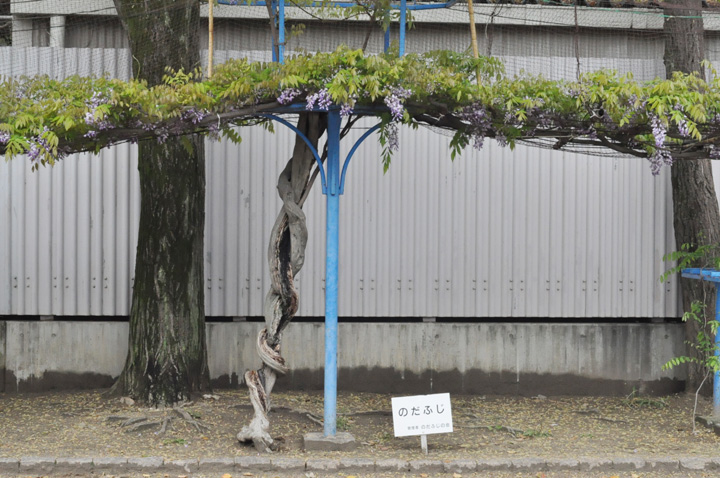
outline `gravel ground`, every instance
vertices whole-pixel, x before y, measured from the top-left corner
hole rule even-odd
[[[551,459],[590,457],[599,459],[677,457],[720,457],[720,437],[700,426],[693,434],[691,416],[694,397],[690,395],[675,395],[666,397],[538,397],[452,396],[454,433],[428,436],[430,460],[534,458]],[[17,458],[29,456],[71,457],[162,457],[166,459],[230,458],[256,455],[254,448],[238,444],[234,436],[252,415],[245,390],[217,391],[213,398],[199,399],[183,408],[207,428],[198,429],[171,410],[147,409],[105,397],[102,390],[33,394],[0,394],[0,458]],[[338,400],[338,428],[353,433],[360,445],[352,452],[305,452],[302,448],[303,433],[323,430],[316,421],[322,414],[322,393],[289,392],[273,394],[272,433],[280,446],[275,456],[301,458],[399,458],[403,460],[418,460],[427,458],[421,453],[419,437],[397,438],[393,437],[390,396],[379,394],[340,393]],[[626,476],[630,478],[720,476],[706,471],[600,473],[565,471],[532,473],[500,472],[467,473],[461,476],[554,478]],[[121,422],[146,416],[160,423],[167,421],[166,431],[159,428],[129,431]],[[426,473],[373,473],[353,475],[382,477],[417,476],[424,478],[449,475]],[[711,405],[709,398],[700,398],[700,411],[707,413]],[[255,476],[299,476],[271,472]],[[326,475],[310,473],[318,478],[344,475],[336,472]]]

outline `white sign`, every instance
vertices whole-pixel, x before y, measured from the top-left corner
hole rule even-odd
[[[448,393],[439,394],[398,397],[392,397],[392,408],[394,431],[396,437],[454,432],[453,427],[450,397]]]

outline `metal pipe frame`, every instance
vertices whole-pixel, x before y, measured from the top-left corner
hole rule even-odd
[[[452,7],[459,0],[451,0],[445,3],[431,4],[419,4],[407,5],[407,0],[400,0],[399,4],[391,4],[390,8],[400,10],[399,47],[399,56],[405,55],[406,19],[408,10],[426,10]],[[278,45],[276,45],[273,37],[272,60],[275,62],[284,63],[285,37],[285,0],[271,0],[271,10],[277,14]],[[267,6],[266,0],[218,0],[219,4],[238,6]],[[321,2],[313,2],[308,6],[315,7],[329,6],[333,7],[346,8],[357,6],[356,2],[330,2],[328,5]],[[390,45],[390,32],[389,28],[385,31],[384,42],[384,51],[387,52]]]

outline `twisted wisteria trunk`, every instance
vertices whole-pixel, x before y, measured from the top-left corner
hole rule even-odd
[[[278,376],[286,374],[288,370],[281,352],[281,333],[294,317],[298,307],[298,298],[293,279],[303,266],[308,235],[305,216],[301,208],[313,182],[312,170],[316,162],[312,153],[302,139],[297,138],[293,154],[279,177],[277,185],[278,193],[283,202],[283,206],[273,226],[268,251],[271,285],[266,297],[264,306],[265,328],[259,333],[256,344],[258,353],[263,363],[260,369],[246,372],[244,378],[249,390],[250,400],[254,410],[254,416],[251,422],[242,428],[237,437],[240,442],[252,442],[259,451],[268,452],[272,450],[273,440],[269,433],[270,394]],[[302,113],[297,126],[317,149],[318,140],[326,128],[326,115],[315,113]]]

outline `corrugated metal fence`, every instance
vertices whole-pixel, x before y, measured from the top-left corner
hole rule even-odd
[[[449,158],[449,138],[426,129],[401,131],[401,148],[387,174],[383,175],[378,143],[369,139],[350,165],[345,195],[341,200],[340,315],[360,317],[516,317],[609,318],[669,317],[678,315],[675,283],[660,284],[658,278],[664,269],[661,256],[674,248],[669,173],[653,177],[645,160],[595,157],[518,146],[513,152],[489,142],[481,152],[468,151],[453,163]],[[102,152],[99,156],[75,155],[57,166],[33,173],[22,159],[0,163],[0,314],[97,316],[129,314],[139,207],[136,148],[124,144]],[[245,128],[241,145],[207,142],[206,313],[211,316],[260,316],[267,283],[266,249],[270,228],[280,205],[274,183],[292,148],[294,137],[280,125],[274,135],[259,128]],[[129,75],[128,53],[124,50],[36,49],[0,49],[0,62],[16,66],[15,74],[47,73],[60,76],[104,71],[123,78]],[[307,261],[298,281],[301,294],[300,316],[324,315],[324,198],[317,186],[306,206],[310,231]],[[355,139],[363,132],[361,127],[351,133]]]

